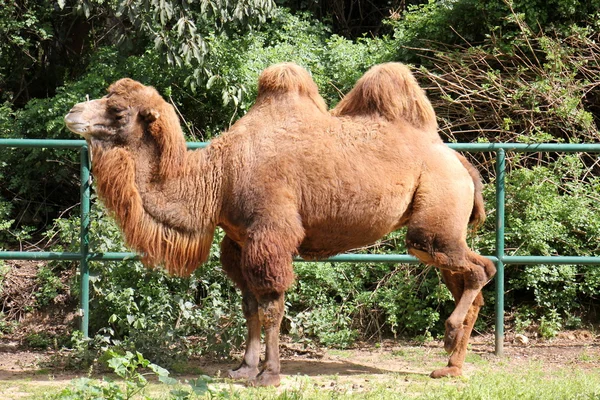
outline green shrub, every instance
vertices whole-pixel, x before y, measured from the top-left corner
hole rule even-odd
[[[38,270],[37,277],[39,288],[35,293],[36,301],[36,306],[41,308],[50,304],[55,299],[59,292],[63,287],[62,283],[59,277],[55,275],[53,271],[47,266],[43,265]]]
[[[123,354],[110,350],[107,353],[107,363],[117,376],[123,380],[123,384],[119,384],[109,379],[104,378],[100,381],[84,378],[73,380],[69,386],[56,395],[46,395],[43,399],[68,400],[95,399],[115,400],[132,399],[142,396],[146,399],[151,399],[145,394],[148,384],[147,376],[156,377],[161,383],[173,386],[178,384],[178,381],[170,377],[169,371],[151,362],[138,352],[133,353],[128,351]],[[192,395],[201,396],[207,393],[214,394],[212,390],[208,385],[211,380],[206,375],[189,381],[190,390],[175,388],[170,391],[170,399],[189,399]]]
[[[589,167],[576,155],[559,155],[551,165],[514,169],[506,175],[506,197],[505,246],[509,255],[538,255],[542,256],[563,255],[593,256],[598,254],[600,239],[600,211],[597,206],[599,200],[600,184],[598,177],[590,175]],[[507,292],[505,297],[506,307],[517,315],[517,325],[526,325],[526,321],[538,323],[547,336],[558,327],[579,327],[588,315],[593,315],[597,306],[592,294],[600,289],[600,275],[596,266],[584,265],[511,265],[506,267]],[[494,245],[493,218],[489,218],[480,240],[482,251],[492,255]],[[494,199],[494,189],[488,186],[486,193],[489,205]]]

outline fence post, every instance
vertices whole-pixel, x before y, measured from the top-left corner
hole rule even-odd
[[[504,330],[504,262],[505,244],[504,240],[505,216],[505,150],[500,148],[497,152],[496,165],[496,256],[498,260],[496,263],[497,270],[495,284],[496,282],[496,311],[495,334],[495,353],[498,357],[503,355]]]
[[[89,321],[89,267],[88,263],[89,259],[89,235],[90,219],[89,215],[90,207],[90,188],[91,184],[89,151],[87,146],[82,146],[80,155],[81,157],[80,177],[81,181],[81,192],[80,200],[81,204],[80,227],[80,268],[81,288],[80,301],[81,323],[80,327],[83,334],[84,338],[89,338],[89,333],[88,329]]]

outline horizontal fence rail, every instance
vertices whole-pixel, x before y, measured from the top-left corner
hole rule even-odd
[[[504,336],[504,264],[573,264],[600,265],[600,257],[576,256],[510,256],[505,254],[504,243],[504,229],[505,175],[506,171],[505,162],[506,152],[566,152],[570,153],[581,152],[600,153],[600,144],[561,144],[547,143],[531,144],[509,143],[448,143],[449,147],[455,150],[469,152],[496,152],[496,247],[494,255],[484,255],[496,264],[497,272],[495,279],[496,304],[495,329],[495,347],[497,355],[502,355]],[[88,337],[89,310],[89,261],[129,261],[141,259],[137,254],[129,252],[111,252],[99,253],[89,249],[89,234],[90,222],[89,218],[91,183],[90,176],[90,159],[86,142],[81,140],[13,139],[0,139],[0,147],[15,148],[56,148],[79,149],[81,157],[80,177],[81,181],[81,213],[80,252],[34,252],[0,251],[0,260],[67,260],[80,262],[81,288],[81,329],[85,337]],[[326,262],[420,263],[415,257],[404,254],[354,254],[346,253],[318,261]],[[187,143],[188,149],[206,148],[207,142],[191,142]],[[300,258],[295,258],[294,262],[305,262]]]

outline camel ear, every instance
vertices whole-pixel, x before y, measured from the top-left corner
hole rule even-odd
[[[148,122],[153,122],[157,120],[160,116],[160,112],[158,110],[151,108],[145,108],[147,109],[143,109],[140,111],[140,115]]]

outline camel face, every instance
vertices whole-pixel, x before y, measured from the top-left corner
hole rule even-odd
[[[101,140],[107,140],[116,136],[118,132],[122,130],[124,125],[131,119],[129,113],[128,109],[120,109],[108,106],[107,98],[100,99],[76,104],[65,117],[65,124],[71,131],[82,136],[87,140],[91,140],[93,138]]]

